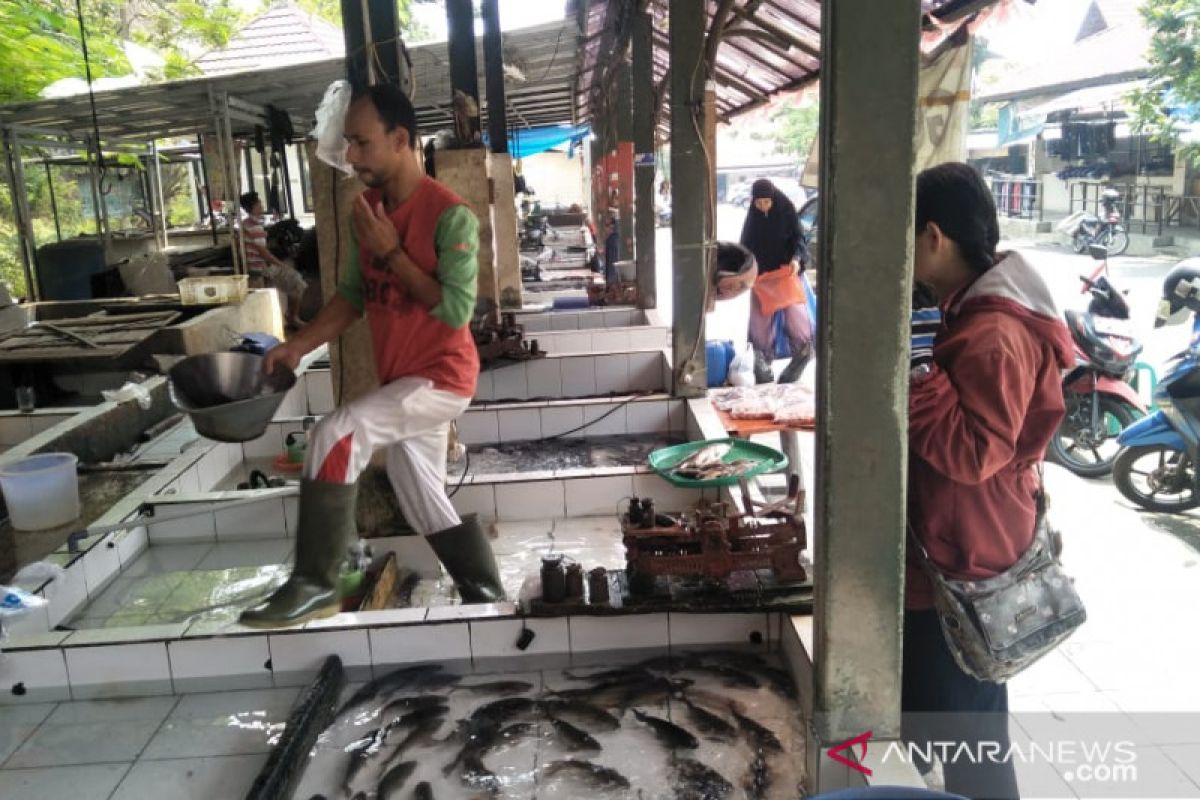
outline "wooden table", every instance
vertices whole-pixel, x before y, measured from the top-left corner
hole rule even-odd
[[[798,480],[799,508],[801,512],[807,510],[806,495],[806,486],[800,453],[799,432],[815,430],[815,426],[795,426],[782,424],[770,419],[735,419],[728,412],[720,410],[714,403],[713,408],[726,431],[731,437],[749,439],[756,435],[774,433],[780,433],[781,448],[789,463],[787,473],[789,485],[793,476]]]

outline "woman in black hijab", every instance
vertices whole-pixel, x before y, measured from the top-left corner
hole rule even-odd
[[[741,235],[740,243],[753,253],[758,265],[758,275],[752,295],[749,328],[749,339],[756,353],[756,376],[760,383],[771,380],[769,365],[776,357],[790,357],[791,361],[780,376],[779,382],[795,382],[812,356],[812,325],[808,312],[806,294],[799,278],[801,268],[795,258],[801,235],[796,210],[792,202],[767,179],[758,179],[752,186],[752,201]]]

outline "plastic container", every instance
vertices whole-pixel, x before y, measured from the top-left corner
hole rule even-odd
[[[689,442],[652,451],[648,456],[648,463],[655,472],[675,486],[683,488],[703,488],[735,485],[739,480],[785,469],[788,465],[787,455],[772,448],[743,439],[726,438]],[[730,444],[730,450],[721,460],[726,463],[738,460],[747,460],[755,463],[741,474],[703,480],[690,479],[677,476],[672,471],[675,466],[694,453],[707,447],[721,444]]]
[[[235,275],[231,276],[214,276],[185,278],[177,282],[182,305],[213,305],[241,303],[248,296],[248,275]]]
[[[12,526],[19,530],[31,531],[49,529],[67,524],[80,516],[79,484],[76,469],[78,457],[71,453],[42,453],[8,462],[0,466],[0,485]]]

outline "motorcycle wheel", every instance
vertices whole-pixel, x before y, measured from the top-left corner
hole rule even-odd
[[[1100,395],[1099,405],[1100,430],[1092,430],[1092,395],[1068,395],[1066,414],[1050,443],[1048,453],[1052,460],[1077,475],[1088,478],[1097,478],[1109,475],[1120,450],[1115,440],[1122,430],[1136,420],[1138,413],[1134,408],[1109,396]]]
[[[1186,453],[1160,445],[1124,448],[1119,454],[1113,468],[1114,485],[1124,497],[1139,506],[1151,511],[1171,513],[1189,510],[1200,506],[1200,499],[1195,486],[1195,467]]]
[[[1086,234],[1081,231],[1077,231],[1072,238],[1072,249],[1077,254],[1083,254],[1087,249],[1090,243],[1090,239],[1087,234]]]
[[[1127,232],[1122,227],[1118,226],[1107,230],[1101,235],[1099,243],[1105,246],[1110,257],[1123,255],[1129,246],[1129,237]]]

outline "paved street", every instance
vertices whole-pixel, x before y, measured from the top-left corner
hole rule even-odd
[[[1045,471],[1054,520],[1063,532],[1066,569],[1074,576],[1089,612],[1089,621],[1066,645],[1009,683],[1014,712],[1050,712],[1050,716],[1023,719],[1026,726],[1037,720],[1050,720],[1052,734],[1116,722],[1120,731],[1137,731],[1139,774],[1153,776],[1156,797],[1200,797],[1200,689],[1195,678],[1200,656],[1200,626],[1193,615],[1200,606],[1200,511],[1179,515],[1152,514],[1138,510],[1119,495],[1109,480],[1084,480],[1050,464]],[[1186,345],[1189,327],[1152,328],[1163,277],[1175,263],[1169,259],[1117,258],[1110,262],[1111,280],[1118,289],[1128,290],[1136,331],[1146,346],[1143,360],[1160,368],[1166,358]],[[1080,295],[1078,275],[1090,273],[1093,262],[1064,248],[1005,243],[1023,250],[1045,277],[1061,309],[1086,307],[1087,295]],[[1043,763],[1020,769],[1023,797],[1084,797],[1128,795],[1095,794],[1106,787],[1067,782],[1059,768]],[[708,318],[709,338],[744,338],[748,302],[745,298],[723,305]],[[670,308],[670,229],[660,229],[658,242],[660,299]],[[718,219],[720,237],[736,239],[745,212],[722,205]],[[1165,726],[1151,712],[1189,712],[1197,714]],[[1015,740],[1047,734],[1047,730],[1025,730],[1020,719],[1012,725]],[[806,474],[813,475],[809,456]]]

